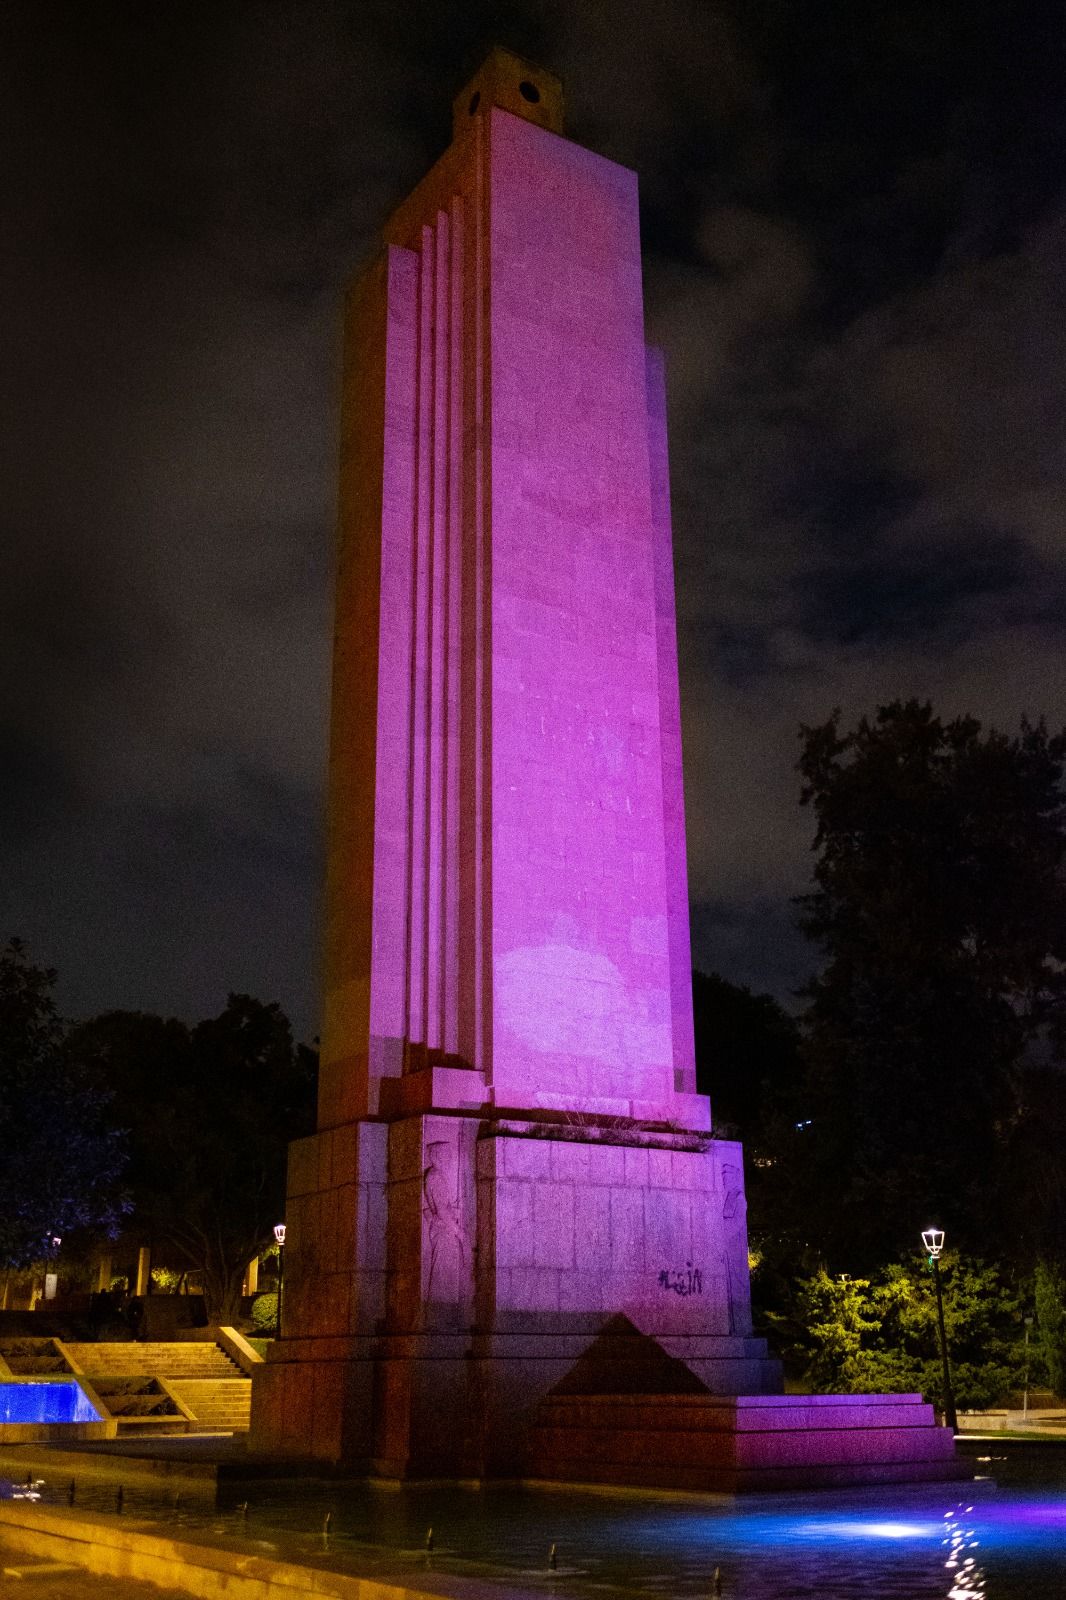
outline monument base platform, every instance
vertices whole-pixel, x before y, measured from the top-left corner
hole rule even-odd
[[[712,1383],[725,1394],[739,1387],[770,1393],[780,1388],[780,1363],[767,1356],[764,1340],[751,1337],[681,1337],[655,1340],[642,1336],[619,1316],[597,1335],[553,1332],[383,1335],[376,1338],[279,1340],[254,1376],[251,1435],[255,1451],[290,1459],[312,1459],[391,1479],[438,1477],[519,1478],[529,1474],[528,1438],[540,1404],[554,1396],[633,1393],[670,1402],[681,1395],[704,1396]]]
[[[779,1383],[779,1369],[757,1339],[651,1340],[625,1328],[619,1317],[592,1342],[557,1335],[427,1335],[359,1340],[284,1341],[257,1374],[253,1395],[255,1447],[280,1459],[327,1462],[334,1468],[390,1479],[450,1477],[521,1479],[729,1493],[955,1479],[971,1475],[956,1458],[954,1438],[917,1394],[843,1395],[708,1392],[708,1377],[747,1377],[755,1388]]]
[[[552,1481],[729,1493],[959,1479],[973,1474],[957,1457],[952,1431],[936,1424],[931,1407],[916,1394],[862,1395],[555,1394],[547,1396],[538,1408],[529,1437],[529,1475]]]

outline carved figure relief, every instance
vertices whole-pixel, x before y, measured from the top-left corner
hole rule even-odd
[[[730,1333],[747,1332],[740,1325],[738,1310],[745,1303],[748,1283],[747,1237],[746,1228],[746,1199],[744,1191],[742,1169],[736,1165],[729,1164],[722,1167],[723,1203],[723,1241],[729,1304]]]
[[[423,1171],[423,1238],[428,1248],[428,1267],[424,1300],[426,1320],[429,1326],[455,1326],[458,1321],[460,1304],[465,1297],[469,1254],[469,1244],[461,1213],[459,1184],[460,1174],[457,1147],[448,1141],[433,1141],[426,1148],[426,1164]]]

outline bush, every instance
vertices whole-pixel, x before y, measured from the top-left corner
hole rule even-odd
[[[254,1330],[261,1335],[273,1335],[276,1329],[278,1304],[278,1296],[273,1293],[262,1293],[254,1300],[251,1310],[251,1318]]]
[[[769,1316],[771,1336],[779,1340],[790,1371],[798,1373],[814,1392],[834,1393],[919,1392],[940,1408],[944,1399],[934,1292],[929,1270],[923,1265],[890,1265],[871,1279],[834,1278],[822,1269],[795,1284],[789,1309]],[[945,1319],[956,1402],[960,1409],[984,1409],[1002,1401],[1009,1390],[1021,1386],[1024,1363],[1022,1309],[993,1265],[949,1256],[941,1261]]]

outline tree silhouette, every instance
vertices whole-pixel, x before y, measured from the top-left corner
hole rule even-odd
[[[65,1026],[59,1017],[52,994],[56,973],[33,965],[22,942],[13,938],[0,953],[0,1266],[6,1269],[24,1267],[53,1253],[52,1240],[88,1228],[114,1237],[126,1204],[119,1182],[126,1160],[125,1139],[116,1122],[113,1098],[96,1076],[64,1053]]]
[[[862,1269],[912,1246],[916,1231],[934,1219],[949,1228],[957,1247],[987,1254],[1002,1234],[1006,1215],[1000,1192],[1009,1137],[1019,1114],[1019,1074],[1029,1059],[1060,1054],[1066,1010],[1066,810],[1062,788],[1066,738],[1023,721],[1018,736],[986,731],[971,716],[944,723],[927,704],[894,702],[842,734],[837,713],[821,726],[802,729],[803,801],[816,818],[814,889],[800,900],[801,925],[824,952],[825,965],[808,990],[803,1052],[809,1128],[792,1142],[790,1158],[797,1205],[813,1243],[841,1265]]]
[[[284,1216],[287,1142],[314,1129],[315,1052],[294,1044],[289,1022],[277,1004],[264,1004],[248,996],[231,994],[221,1015],[190,1028],[178,1021],[139,1013],[111,1012],[85,1023],[70,1040],[70,1049],[94,1065],[111,1086],[131,1130],[130,1185],[134,1200],[134,1226],[144,1239],[166,1244],[201,1275],[210,1322],[232,1322],[237,1315],[242,1277],[248,1262],[270,1242],[272,1226]]]

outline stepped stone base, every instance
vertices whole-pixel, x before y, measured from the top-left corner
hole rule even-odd
[[[527,1439],[540,1402],[552,1392],[561,1396],[571,1389],[625,1390],[670,1396],[682,1388],[705,1394],[709,1381],[772,1391],[780,1386],[780,1364],[767,1356],[765,1341],[752,1337],[680,1336],[651,1340],[619,1315],[601,1333],[417,1334],[358,1339],[283,1340],[274,1345],[256,1374],[252,1392],[252,1446],[260,1452],[293,1460],[319,1459],[389,1478],[456,1476],[516,1478],[529,1474]]]
[[[879,1483],[953,1479],[972,1475],[956,1458],[953,1434],[935,1423],[932,1410],[918,1395],[830,1395],[576,1394],[553,1393],[540,1404],[530,1433],[529,1470],[533,1476],[556,1481],[727,1492],[817,1488]]]
[[[708,1392],[711,1383],[742,1374],[767,1389],[779,1385],[779,1368],[757,1338],[648,1338],[618,1316],[595,1338],[526,1335],[422,1336],[359,1341],[288,1341],[257,1375],[253,1401],[278,1428],[271,1441],[274,1451],[294,1459],[324,1456],[384,1477],[491,1476],[726,1493],[952,1479],[971,1475],[956,1457],[953,1433],[935,1423],[932,1408],[917,1395],[803,1395]]]

